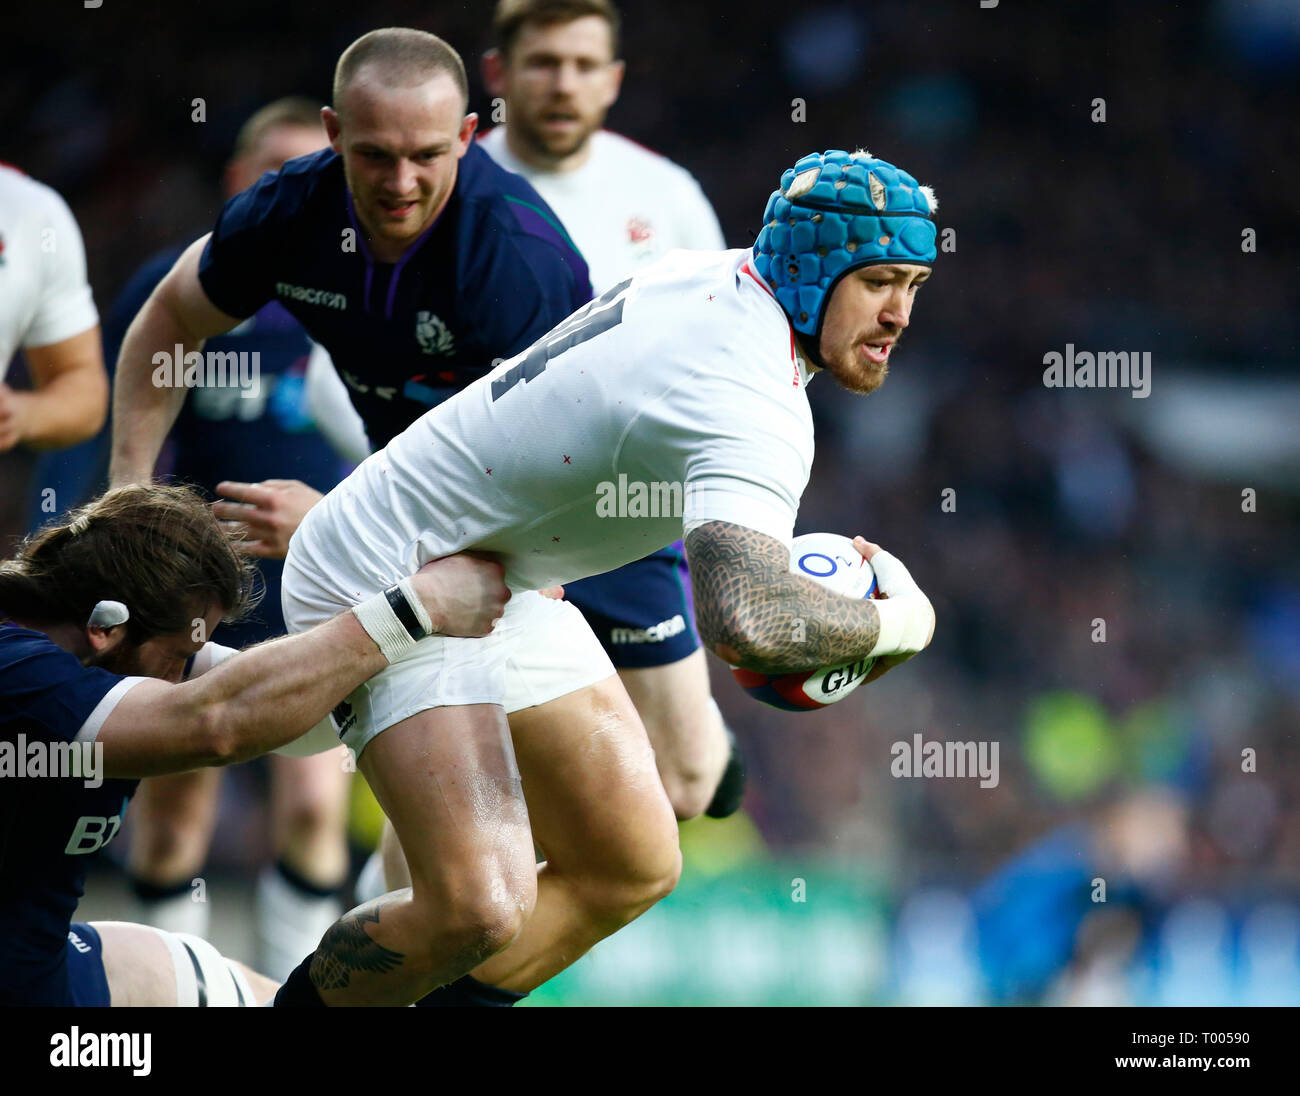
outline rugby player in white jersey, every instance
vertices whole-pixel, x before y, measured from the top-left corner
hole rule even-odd
[[[485,88],[504,104],[505,120],[479,142],[501,165],[524,176],[556,212],[587,261],[596,295],[675,248],[716,251],[726,247],[715,213],[696,180],[683,167],[602,126],[618,95],[625,66],[618,58],[620,14],[609,0],[500,0],[494,19],[495,46],[482,60]],[[570,584],[565,596],[582,611],[610,656],[646,728],[665,789],[679,820],[703,813],[723,818],[740,807],[745,771],[711,694],[705,655],[697,637],[687,593],[689,580],[680,541],[616,571]]]
[[[493,21],[495,46],[482,59],[483,84],[494,99],[493,118],[504,105],[504,120],[478,142],[502,166],[525,177],[559,217],[587,263],[597,296],[631,273],[663,257],[674,248],[716,251],[726,247],[717,217],[698,183],[685,168],[602,126],[620,90],[625,63],[617,59],[621,16],[610,0],[500,0]],[[683,546],[679,541],[613,572],[568,584],[565,597],[581,611],[606,650],[646,728],[664,788],[678,818],[727,817],[740,807],[745,781],[744,763],[711,693],[707,666],[694,624]],[[358,884],[358,899],[373,898],[386,890],[377,852],[367,865]],[[339,393],[342,387],[322,354],[316,354],[309,374],[318,391]],[[349,406],[317,415],[332,424],[345,424],[356,417]],[[396,864],[391,828],[385,825],[383,848],[390,864]],[[395,866],[393,882],[404,878]]]
[[[620,567],[685,534],[693,571],[697,622],[704,644],[729,663],[767,672],[792,672],[878,656],[877,676],[925,648],[934,632],[931,604],[897,558],[861,540],[888,600],[850,600],[789,571],[789,542],[813,457],[812,421],[804,386],[821,370],[852,392],[878,388],[935,256],[934,196],[905,172],[864,152],[806,156],[784,173],[753,251],[677,252],[617,284],[524,351],[427,413],[365,462],[310,512],[291,542],[284,577],[284,615],[291,630],[307,628],[435,558],[471,547],[496,553],[514,595],[497,630],[480,640],[421,639],[407,658],[353,691],[335,713],[336,726],[394,826],[412,884],[360,906],[335,924],[276,994],[277,1005],[405,1004],[429,993],[429,1003],[509,1003],[555,974],[670,891],[680,870],[676,825],[642,725],[604,651],[574,606],[529,592]],[[631,500],[665,490],[681,504],[646,507]]]
[[[38,448],[67,447],[93,436],[102,426],[107,411],[108,383],[103,361],[97,313],[87,279],[84,247],[79,228],[68,206],[55,190],[0,162],[0,454],[21,443]],[[4,382],[11,360],[19,347],[23,350],[33,390],[19,392]]]

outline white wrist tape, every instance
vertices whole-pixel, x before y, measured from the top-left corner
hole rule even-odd
[[[931,604],[902,563],[890,553],[882,551],[873,556],[871,561],[880,589],[889,598],[875,601],[880,623],[879,637],[870,654],[872,656],[920,652],[924,648],[934,624],[934,613]]]
[[[416,593],[411,579],[407,577],[389,589],[355,606],[351,610],[390,663],[396,661],[407,654],[419,640],[434,633],[433,624]]]

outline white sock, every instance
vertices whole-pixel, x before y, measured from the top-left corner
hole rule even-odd
[[[361,905],[388,892],[385,880],[383,860],[380,850],[375,850],[368,859],[358,877],[355,889],[355,905]]]
[[[290,883],[275,865],[270,865],[260,873],[257,884],[258,971],[281,982],[315,949],[324,933],[345,912],[337,895],[319,895],[308,893]]]
[[[194,891],[188,887],[180,893],[162,898],[136,899],[137,912],[135,921],[173,933],[183,933],[203,938],[208,936],[210,921],[210,908],[207,901],[193,901]]]

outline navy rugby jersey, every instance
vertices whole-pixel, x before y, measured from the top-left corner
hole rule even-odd
[[[84,737],[91,737],[129,686],[127,679],[97,667],[84,667],[75,656],[59,647],[43,633],[0,623],[0,1005],[43,1005],[66,1003],[66,939],[72,917],[83,892],[88,857],[110,841],[120,828],[126,806],[139,781],[103,780],[99,787],[86,787],[83,778],[33,775],[33,756],[52,743],[73,742],[85,727]]]
[[[328,350],[377,450],[427,410],[489,371],[494,361],[520,352],[592,298],[587,266],[553,213],[529,183],[498,165],[473,143],[459,164],[454,190],[441,214],[393,265],[374,261],[354,212],[340,157],[330,149],[292,160],[225,204],[201,259],[198,277],[215,306],[235,317],[249,317],[270,300],[277,300]]]

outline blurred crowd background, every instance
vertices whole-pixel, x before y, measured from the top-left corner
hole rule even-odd
[[[608,125],[691,169],[716,207],[730,246],[749,246],[779,172],[806,151],[864,146],[935,186],[956,250],[941,254],[884,389],[866,401],[814,383],[820,445],[798,531],[861,532],[899,554],[936,603],[939,631],[926,655],[830,709],[796,716],[755,705],[716,664],[716,695],[751,758],[751,786],[742,818],[686,825],[687,874],[677,894],[534,997],[544,1000],[979,1002],[1300,1003],[1300,307],[1300,208],[1294,199],[1300,90],[1300,0],[1054,5],[895,2],[711,4],[623,0],[626,83]],[[7,12],[0,156],[62,192],[81,224],[101,315],[146,256],[208,230],[219,206],[220,173],[237,127],[262,103],[295,91],[326,98],[336,55],[356,36],[379,25],[411,25],[439,33],[463,53],[485,127],[491,109],[476,78],[491,5],[380,0],[358,8],[300,1],[166,4],[107,2],[59,15],[29,4]],[[1151,395],[1043,387],[1043,355],[1078,348],[1152,354]],[[1000,781],[894,778],[890,745],[914,736],[1000,744]],[[231,782],[211,869],[233,896],[265,853],[256,772]],[[31,454],[0,457],[0,530],[7,548],[25,530]],[[356,833],[363,846],[374,822],[359,806]],[[190,121],[194,97],[206,100],[207,123]]]

